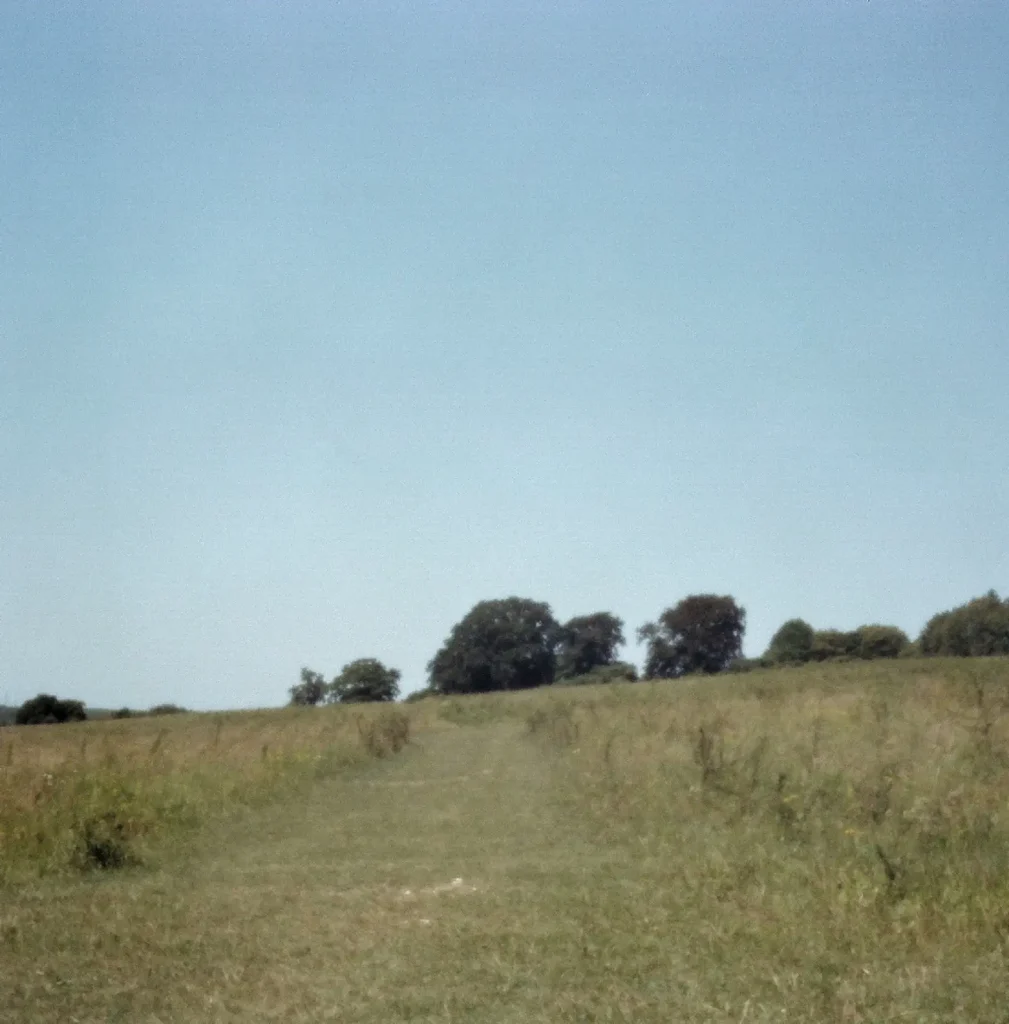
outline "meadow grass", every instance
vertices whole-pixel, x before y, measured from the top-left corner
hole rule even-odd
[[[188,714],[50,726],[8,727],[0,731],[0,883],[68,871],[122,867],[148,859],[165,840],[184,836],[203,823],[242,808],[281,798],[293,789],[357,763],[398,750],[407,740],[409,719],[398,710],[327,708],[209,714]]]
[[[723,1024],[911,1021],[1004,1024],[1009,999],[1009,661],[907,661],[811,667],[712,679],[620,684],[425,700],[408,707],[410,743],[394,757],[375,757],[399,744],[405,725],[388,722],[368,739],[371,710],[314,709],[208,718],[109,723],[114,731],[63,727],[15,733],[27,795],[59,771],[105,772],[105,746],[152,784],[164,776],[212,795],[179,846],[162,834],[142,867],[123,871],[52,870],[50,877],[7,886],[0,909],[0,1021],[39,1022],[382,1022],[717,1022]],[[265,765],[275,756],[288,772],[272,782]],[[20,802],[20,822],[47,804]],[[229,784],[244,813],[227,814]]]
[[[709,988],[738,1007],[812,1007],[811,1020],[1007,1020],[1009,977],[1009,663],[1004,658],[966,661],[857,664],[754,673],[746,677],[631,686],[550,696],[529,709],[528,729],[561,757],[569,776],[565,797],[574,812],[592,821],[602,841],[625,846],[657,880],[655,905],[693,939],[692,961],[698,974],[723,979]]]

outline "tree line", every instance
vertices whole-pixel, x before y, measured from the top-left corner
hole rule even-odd
[[[646,644],[644,678],[657,679],[844,660],[935,656],[968,657],[1009,655],[1009,601],[993,591],[932,617],[914,642],[897,626],[872,624],[853,630],[817,629],[800,618],[790,619],[777,630],[763,656],[748,660],[741,655],[747,614],[732,596],[707,594],[688,596],[636,630],[637,640]],[[525,689],[557,683],[576,684],[638,679],[636,666],[620,660],[617,652],[626,643],[623,620],[609,612],[594,612],[559,623],[546,603],[516,597],[478,602],[455,626],[427,666],[429,686],[407,699],[433,695]],[[310,668],[302,668],[300,682],[289,689],[291,704],[354,703],[398,700],[401,673],[372,657],[349,662],[330,682]],[[16,724],[53,724],[85,720],[88,716],[83,702],[41,694],[21,705],[12,716]],[[110,716],[120,718],[178,713],[186,709],[168,703],[140,713],[124,707]],[[6,724],[8,709],[3,709],[0,725]]]
[[[762,657],[749,659],[742,657],[747,613],[731,595],[698,594],[686,597],[637,630],[637,640],[646,644],[644,678],[668,679],[809,663],[921,656],[978,656],[1009,655],[1009,602],[993,592],[932,617],[914,642],[897,625],[867,624],[854,630],[818,629],[798,617],[780,626]],[[574,684],[638,679],[637,667],[619,659],[618,652],[625,643],[624,622],[611,612],[595,612],[558,623],[547,603],[516,597],[478,602],[455,626],[427,666],[429,686],[409,697],[516,690],[558,683]],[[290,689],[292,704],[397,700],[400,674],[372,658],[349,663],[330,684],[310,669],[303,669],[301,683]]]

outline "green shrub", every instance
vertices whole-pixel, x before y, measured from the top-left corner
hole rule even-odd
[[[859,638],[859,646],[857,652],[857,656],[864,660],[873,660],[879,658],[895,658],[900,656],[904,649],[909,646],[910,640],[904,632],[895,626],[875,625],[861,626],[857,631]]]
[[[810,660],[816,634],[811,626],[802,619],[792,619],[783,624],[773,636],[768,648],[765,658],[772,663],[789,664],[800,664]]]
[[[1009,655],[1009,599],[1002,601],[994,590],[949,611],[937,614],[926,625],[918,641],[921,651],[925,655],[952,656],[959,657]]]
[[[618,682],[635,682],[639,679],[637,667],[632,664],[624,662],[616,662],[608,665],[598,665],[587,672],[576,676],[557,679],[553,685],[560,686],[573,686],[603,684]]]
[[[810,652],[810,660],[819,662],[849,659],[856,657],[861,643],[861,639],[857,631],[847,632],[836,630],[819,630],[814,633],[812,646]]]

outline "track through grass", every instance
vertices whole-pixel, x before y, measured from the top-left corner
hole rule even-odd
[[[961,905],[987,924],[969,949],[943,940],[944,926],[912,887],[907,898],[887,891],[883,868],[871,851],[860,861],[799,829],[805,792],[753,791],[771,810],[748,809],[720,789],[757,767],[693,745],[719,707],[729,717],[782,724],[782,756],[809,761],[807,789],[819,785],[818,758],[832,771],[843,762],[828,746],[834,717],[886,760],[892,751],[860,717],[860,702],[876,708],[871,691],[790,691],[792,676],[773,683],[783,694],[765,693],[766,681],[700,698],[687,689],[644,686],[501,696],[435,703],[414,710],[413,742],[396,757],[359,765],[276,804],[220,823],[199,834],[192,849],[164,855],[160,868],[101,873],[86,879],[50,879],[6,891],[0,913],[0,1021],[48,1023],[292,1022],[641,1022],[1004,1021],[1009,989],[1009,910],[1001,939],[999,893],[971,892]],[[888,743],[926,766],[932,753],[898,730],[943,707],[908,672],[907,709],[887,727]],[[969,871],[929,882],[951,908]],[[963,734],[984,752],[1001,736],[1002,718],[990,730]],[[1002,799],[998,772],[991,777],[990,799]],[[819,753],[805,757],[802,730]]]
[[[549,770],[516,721],[485,726],[431,730],[399,757],[316,787],[310,800],[250,816],[203,836],[197,850],[159,871],[98,876],[92,881],[52,882],[11,893],[0,913],[0,1019],[7,1021],[289,1021],[558,1020],[585,1000],[584,978],[594,970],[590,941],[601,878],[611,884],[620,867],[617,854],[592,847],[554,813]]]

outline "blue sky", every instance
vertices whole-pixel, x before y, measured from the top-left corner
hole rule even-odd
[[[778,624],[798,614],[822,628],[891,621],[916,634],[930,614],[989,589],[1009,590],[1009,9],[1002,3],[725,2],[663,3],[106,2],[5,5],[0,53],[0,702],[19,702],[43,689],[106,707],[174,701],[207,709],[282,703],[302,664],[331,675],[350,659],[372,655],[400,668],[409,691],[454,623],[478,600],[515,594],[549,601],[558,617],[612,609],[634,629],[692,591],[731,593],[748,609],[747,652],[759,653]]]

